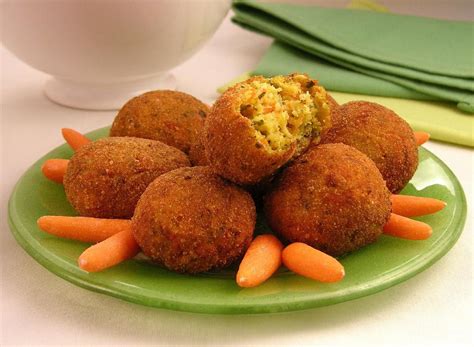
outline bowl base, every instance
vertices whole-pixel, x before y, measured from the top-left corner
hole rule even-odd
[[[54,78],[47,81],[44,88],[45,95],[52,101],[63,106],[74,108],[90,110],[118,110],[131,98],[148,91],[161,89],[174,90],[176,87],[176,79],[172,74],[168,73],[136,80],[116,83],[99,84],[78,82]]]

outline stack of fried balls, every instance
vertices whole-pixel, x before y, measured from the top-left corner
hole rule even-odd
[[[131,218],[132,233],[141,250],[149,259],[171,270],[186,273],[195,273],[224,268],[242,258],[254,237],[257,208],[265,215],[267,224],[282,243],[302,242],[332,256],[342,256],[376,241],[391,213],[391,193],[397,193],[408,183],[418,166],[417,147],[413,131],[405,121],[392,111],[378,104],[361,101],[338,105],[316,81],[303,74],[269,77],[256,76],[235,85],[222,94],[212,107],[185,93],[173,91],[152,91],[129,100],[119,112],[112,125],[109,137],[81,146],[70,160],[64,180],[67,198],[80,215],[101,218]]]

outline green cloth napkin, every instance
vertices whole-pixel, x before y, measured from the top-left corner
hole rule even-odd
[[[356,92],[360,94],[393,97],[423,100],[440,100],[438,98],[412,90],[395,83],[360,73],[355,71],[340,67],[278,41],[275,41],[270,47],[262,58],[252,74],[258,75],[271,76],[278,74],[289,74],[296,71],[306,73],[319,81],[319,83],[329,90],[351,93]]]
[[[319,68],[312,66],[313,73],[309,70],[298,70],[308,73],[330,89],[367,94],[431,100],[449,100],[457,103],[459,109],[474,114],[474,91],[473,43],[474,23],[470,22],[440,20],[367,11],[334,9],[311,6],[255,2],[248,0],[238,0],[233,2],[235,15],[233,21],[249,29],[269,35],[288,45],[276,43],[271,48],[255,72],[269,74],[283,73],[280,69],[291,68],[297,65],[310,65],[313,59]],[[337,87],[327,85],[319,75],[337,74],[340,82],[333,82]],[[365,79],[350,86],[343,86],[344,74],[353,82],[356,78],[355,72],[365,75]],[[288,46],[299,49],[297,51],[288,50]],[[309,53],[305,56],[301,51]]]

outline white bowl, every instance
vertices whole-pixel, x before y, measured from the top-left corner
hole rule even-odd
[[[3,28],[2,39],[4,46],[21,60],[33,67],[54,77],[45,86],[46,95],[54,101],[67,106],[89,109],[116,109],[121,107],[127,99],[146,90],[159,89],[174,89],[175,80],[166,72],[192,56],[217,29],[230,7],[231,0],[59,0],[2,0],[0,4],[2,13]]]

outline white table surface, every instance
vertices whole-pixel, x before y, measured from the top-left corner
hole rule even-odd
[[[371,296],[332,306],[297,312],[266,315],[232,316],[193,314],[144,307],[80,288],[54,275],[40,265],[14,241],[7,224],[7,202],[14,184],[25,170],[42,155],[63,143],[59,128],[69,127],[85,132],[110,124],[116,112],[95,112],[69,109],[57,105],[44,98],[42,87],[48,77],[22,63],[1,46],[1,173],[0,262],[1,266],[0,301],[0,344],[39,344],[48,345],[83,344],[134,345],[143,344],[166,345],[342,345],[399,344],[462,345],[472,343],[473,304],[472,299],[473,269],[472,214],[470,210],[463,234],[448,254],[428,269],[408,281]],[[217,97],[216,88],[242,72],[251,70],[270,43],[269,39],[243,30],[231,24],[228,17],[216,34],[198,54],[173,71],[178,81],[178,89],[190,93],[207,102],[212,102]],[[443,143],[430,142],[425,146],[442,159],[455,173],[464,187],[469,206],[473,201],[473,150]],[[441,17],[466,18],[466,10],[439,0],[437,11],[425,2],[425,6],[416,6],[411,11]],[[391,9],[410,14],[409,2],[402,2]]]

